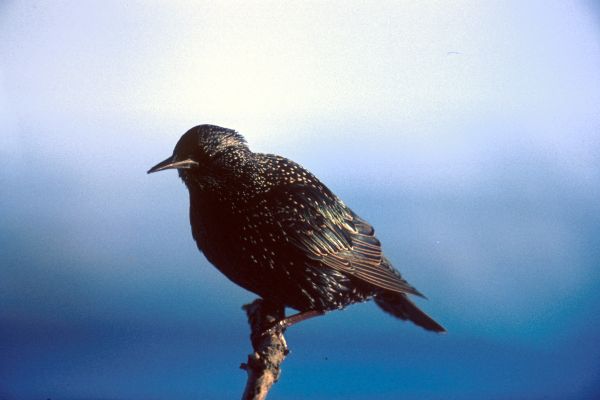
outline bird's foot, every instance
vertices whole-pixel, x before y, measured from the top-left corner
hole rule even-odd
[[[284,332],[286,328],[290,326],[286,321],[286,319],[284,319],[274,323],[271,327],[262,332],[261,336],[269,336],[283,333]]]
[[[286,328],[305,320],[325,314],[325,311],[314,310],[310,310],[295,314],[280,320],[276,322],[269,328],[262,333],[261,336],[265,336],[272,335],[284,332]]]

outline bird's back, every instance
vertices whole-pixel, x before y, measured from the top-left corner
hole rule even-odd
[[[267,298],[297,309],[336,309],[358,301],[362,301],[382,290],[419,294],[384,259],[379,240],[375,237],[373,228],[351,210],[312,174],[299,165],[283,157],[267,154],[254,154],[257,175],[245,179],[255,179],[255,183],[246,187],[255,187],[252,195],[233,192],[228,195],[202,201],[192,196],[191,217],[194,237],[211,262],[236,283]]]

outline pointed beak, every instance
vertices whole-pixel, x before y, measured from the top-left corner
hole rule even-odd
[[[174,161],[174,156],[172,156],[157,164],[147,171],[148,174],[168,169],[189,169],[194,167],[198,165],[196,161],[189,159],[178,161]]]

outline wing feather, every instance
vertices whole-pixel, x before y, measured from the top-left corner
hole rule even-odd
[[[293,184],[276,188],[269,192],[267,202],[289,241],[310,259],[318,262],[325,266],[342,272],[380,288],[400,293],[409,293],[421,296],[419,292],[407,283],[383,256],[380,242],[374,235],[374,230],[372,226],[359,217],[324,186],[316,187],[311,185]]]

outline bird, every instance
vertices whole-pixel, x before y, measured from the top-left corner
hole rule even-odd
[[[193,127],[181,136],[171,156],[149,169],[148,174],[175,168],[189,192],[191,232],[198,248],[211,263],[232,282],[254,293],[274,305],[296,309],[298,313],[276,322],[276,327],[285,328],[303,320],[357,303],[372,300],[384,311],[402,320],[407,320],[429,331],[444,333],[445,328],[420,309],[408,296],[425,297],[406,281],[385,256],[372,226],[352,210],[313,174],[295,162],[278,155],[253,152],[242,135],[234,130],[214,125],[203,124]]]

